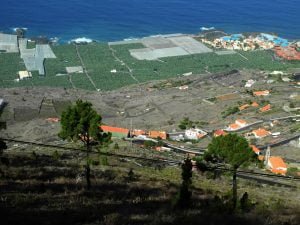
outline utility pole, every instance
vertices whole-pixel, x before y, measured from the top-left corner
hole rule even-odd
[[[268,146],[268,147],[265,155],[265,159],[264,164],[267,168],[269,159],[270,158],[271,150],[270,146]]]
[[[131,150],[133,148],[133,144],[132,135],[133,128],[132,125],[133,127],[132,122],[132,117],[130,121],[131,121],[130,124],[131,122],[130,127],[130,132],[131,138],[130,136],[131,140]]]

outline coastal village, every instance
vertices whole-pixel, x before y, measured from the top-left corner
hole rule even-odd
[[[201,41],[217,49],[238,50],[244,51],[265,50],[273,50],[276,54],[279,57],[286,60],[300,60],[300,42],[295,42],[289,43],[288,39],[284,39],[274,35],[263,33],[254,35],[250,35],[247,37],[242,34],[234,34],[229,36],[225,36],[218,38],[213,39],[201,38]]]

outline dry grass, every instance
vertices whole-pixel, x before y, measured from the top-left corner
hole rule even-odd
[[[50,152],[45,151],[34,158],[30,150],[19,155],[12,152],[5,152],[3,156],[9,159],[10,165],[1,165],[0,193],[1,197],[0,206],[1,217],[5,224],[153,224],[192,224],[210,221],[210,224],[234,224],[277,224],[278,221],[296,225],[298,221],[297,211],[299,204],[292,201],[297,192],[290,192],[284,193],[285,189],[281,188],[263,187],[253,183],[239,181],[239,195],[247,191],[255,207],[250,213],[243,213],[227,214],[228,210],[228,194],[231,188],[230,177],[224,176],[216,180],[210,180],[196,172],[193,178],[193,200],[190,208],[186,210],[174,208],[174,200],[181,181],[181,171],[179,167],[167,167],[160,169],[154,169],[151,165],[140,167],[131,162],[121,162],[114,158],[107,166],[100,165],[92,167],[92,190],[85,192],[85,181],[84,176],[80,181],[76,181],[76,176],[82,172],[83,168],[75,163],[70,156],[73,152],[65,153],[64,160],[51,158]],[[131,180],[127,179],[129,168],[133,168],[135,178]],[[268,218],[263,217],[268,214]]]

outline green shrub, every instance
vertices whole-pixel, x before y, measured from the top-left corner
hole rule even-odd
[[[61,158],[61,154],[56,150],[52,153],[52,158],[55,160],[59,160]]]

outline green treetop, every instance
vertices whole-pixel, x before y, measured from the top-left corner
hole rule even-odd
[[[236,134],[229,134],[225,136],[214,137],[208,147],[208,151],[206,152],[205,157],[208,160],[214,160],[224,162],[230,165],[233,172],[233,208],[235,208],[237,199],[237,187],[236,176],[237,170],[240,166],[245,165],[256,159],[256,156],[249,145],[248,141],[243,137],[239,136]]]
[[[84,102],[81,100],[77,100],[75,105],[68,107],[68,109],[62,113],[61,120],[61,130],[58,135],[63,139],[75,141],[80,140],[85,144],[86,148],[87,158],[86,156],[87,163],[86,168],[87,188],[89,189],[91,185],[90,182],[90,170],[88,160],[88,155],[90,151],[92,141],[102,145],[102,144],[110,142],[111,137],[111,133],[104,133],[101,129],[101,123],[102,119],[92,107],[92,104],[89,102]]]

